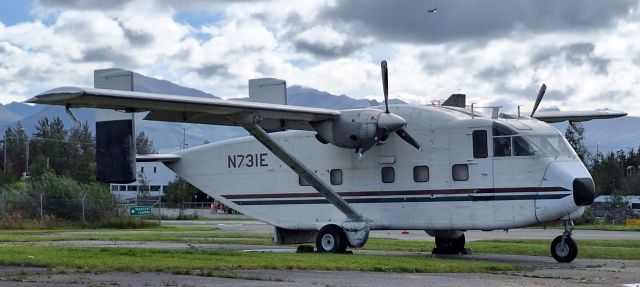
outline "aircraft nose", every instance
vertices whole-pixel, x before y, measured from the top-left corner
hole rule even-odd
[[[594,202],[595,196],[595,184],[591,178],[575,178],[573,181],[573,195],[574,201],[577,206],[583,206],[590,205]]]

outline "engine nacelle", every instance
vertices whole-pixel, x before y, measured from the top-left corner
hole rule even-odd
[[[378,124],[378,119],[383,111],[372,109],[359,109],[355,110],[349,110],[341,111],[340,118],[330,121],[325,121],[312,124],[313,128],[317,131],[319,136],[327,142],[343,148],[368,148],[374,145],[378,142],[377,136]]]

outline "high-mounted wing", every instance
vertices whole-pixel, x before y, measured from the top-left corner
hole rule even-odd
[[[122,110],[130,112],[150,112],[145,119],[178,122],[223,125],[239,125],[231,118],[243,115],[259,116],[263,119],[262,126],[268,129],[290,129],[313,130],[309,123],[334,119],[340,116],[340,111],[334,110],[284,105],[191,97],[104,89],[69,87],[62,87],[46,91],[26,101],[30,103],[57,105],[65,106],[70,108],[81,107]]]
[[[565,121],[576,122],[588,121],[594,119],[604,119],[621,117],[627,115],[627,113],[623,112],[608,110],[595,110],[591,111],[539,111],[534,113],[533,118],[549,123],[553,123]]]

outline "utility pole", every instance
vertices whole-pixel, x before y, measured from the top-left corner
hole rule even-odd
[[[28,175],[28,171],[29,157],[29,139],[25,131],[26,144],[26,148],[25,165],[25,179]]]
[[[3,162],[3,170],[6,175],[7,165],[7,146],[6,133],[3,137],[3,147],[4,151]]]

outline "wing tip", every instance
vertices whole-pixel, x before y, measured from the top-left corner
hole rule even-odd
[[[30,98],[25,101],[25,103],[46,104],[57,103],[74,98],[80,95],[84,94],[85,91],[81,88],[69,86],[60,87],[48,90]]]

